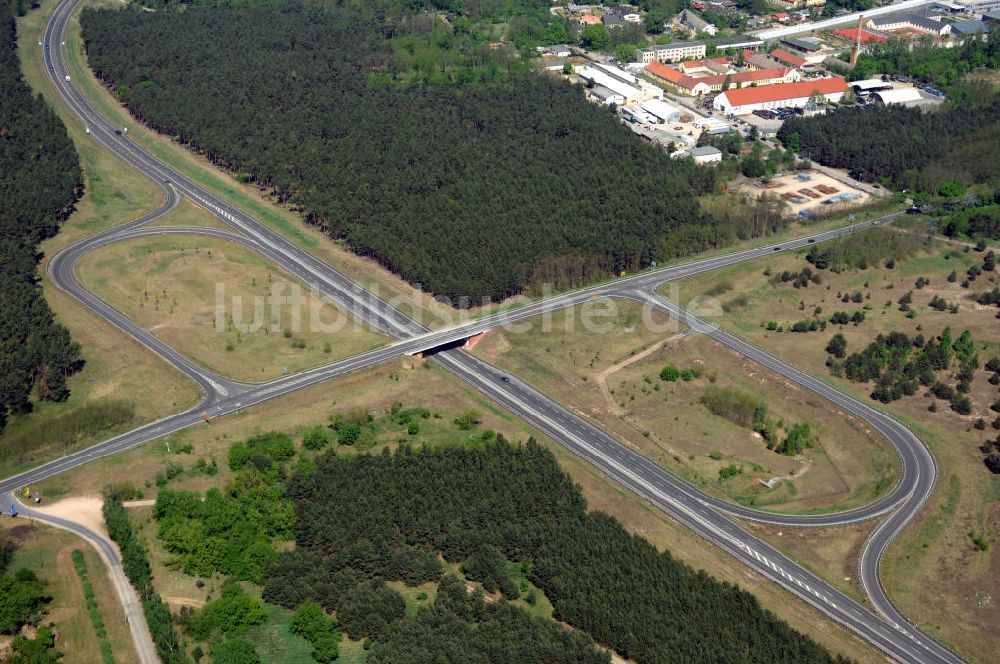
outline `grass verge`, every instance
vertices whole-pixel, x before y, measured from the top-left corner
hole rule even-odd
[[[87,255],[77,267],[82,282],[101,298],[165,342],[216,373],[239,380],[256,382],[299,371],[365,351],[386,342],[386,336],[360,323],[344,311],[251,250],[226,240],[193,235],[173,235],[136,238],[100,248]],[[286,302],[289,298],[301,298],[301,304]]]

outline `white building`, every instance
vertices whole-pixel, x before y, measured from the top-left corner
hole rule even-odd
[[[599,103],[607,105],[614,104],[619,107],[625,104],[626,101],[624,97],[605,87],[596,84],[594,87],[587,90],[587,94],[588,98]]]
[[[596,87],[607,88],[622,98],[625,103],[631,104],[642,100],[644,95],[641,89],[626,82],[620,77],[611,75],[605,71],[588,66],[578,66],[575,72],[584,80],[592,83]],[[624,75],[628,73],[620,72]]]
[[[642,106],[636,107],[624,107],[622,110],[622,114],[625,119],[640,124],[654,124],[658,121],[656,117],[642,109]]]
[[[722,162],[722,152],[718,148],[711,146],[702,146],[687,148],[687,153],[693,158],[695,162],[700,164],[717,163]]]
[[[872,96],[885,105],[893,104],[906,105],[923,102],[923,98],[917,89],[910,87],[908,88],[900,88],[875,92]]]
[[[594,62],[589,64],[593,68],[603,72],[608,75],[618,79],[627,84],[638,87],[638,77],[629,72],[612,65]]]
[[[867,26],[880,31],[889,31],[899,29],[909,29],[928,34],[943,36],[950,34],[951,30],[950,24],[917,14],[895,14],[875,17],[868,20]]]
[[[847,83],[843,77],[817,79],[798,82],[728,90],[716,96],[713,102],[714,109],[728,115],[747,115],[759,110],[787,107],[805,108],[814,100],[818,98],[827,102],[838,102],[842,99],[847,88]]]
[[[636,61],[646,64],[654,62],[675,62],[686,59],[695,58],[704,58],[706,54],[706,45],[701,42],[680,42],[649,47],[636,50]]]
[[[695,128],[706,132],[711,135],[724,134],[732,131],[732,126],[723,120],[715,117],[700,117],[694,120],[693,125]]]
[[[641,103],[641,108],[656,118],[661,122],[666,123],[677,122],[684,114],[683,110],[657,99],[652,99]]]

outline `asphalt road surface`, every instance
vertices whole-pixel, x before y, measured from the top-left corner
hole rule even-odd
[[[444,330],[430,331],[338,272],[304,252],[276,232],[201,187],[152,156],[101,116],[66,77],[61,45],[67,21],[81,0],[65,0],[55,11],[44,31],[45,59],[52,84],[97,141],[165,190],[165,204],[148,216],[80,241],[56,255],[49,264],[49,276],[53,283],[193,379],[205,394],[199,405],[0,482],[0,495],[102,457],[128,449],[189,426],[204,425],[204,416],[217,417],[386,360],[435,348],[475,333],[605,296],[630,297],[662,310],[862,418],[882,433],[900,456],[900,481],[890,492],[866,506],[842,513],[812,516],[782,515],[744,508],[707,496],[521,381],[458,349],[435,354],[442,366],[562,444],[760,574],[770,578],[900,662],[953,662],[962,660],[908,623],[890,602],[879,581],[879,563],[887,545],[914,516],[933,489],[937,473],[933,459],[917,437],[892,418],[695,317],[654,292],[660,284],[773,253],[835,238],[877,222],[869,222],[783,243],[652,271],[528,304]],[[140,235],[183,232],[211,234],[245,244],[301,279],[364,322],[399,339],[383,347],[321,367],[261,384],[242,384],[208,372],[136,325],[77,283],[72,266],[84,253],[100,245]],[[733,522],[731,516],[784,525],[837,525],[888,514],[862,551],[859,574],[875,614]],[[141,227],[165,214],[175,205],[178,195],[185,196],[220,219],[233,230]]]

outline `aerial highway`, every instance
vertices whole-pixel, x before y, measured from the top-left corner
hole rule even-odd
[[[205,394],[201,404],[0,482],[0,495],[102,457],[128,449],[211,418],[235,412],[347,372],[359,370],[393,358],[434,349],[485,330],[604,296],[632,297],[657,308],[823,396],[871,424],[883,434],[901,458],[900,481],[890,492],[867,506],[839,514],[810,516],[774,514],[733,505],[702,493],[523,382],[461,350],[443,350],[434,357],[447,370],[501,404],[757,572],[770,578],[897,660],[908,662],[956,662],[960,658],[912,626],[893,606],[879,583],[879,563],[887,545],[915,515],[933,489],[937,473],[933,458],[915,435],[890,417],[697,318],[654,292],[659,284],[780,251],[835,238],[876,222],[868,222],[774,245],[678,265],[541,300],[442,330],[428,330],[247,214],[209,192],[141,148],[101,116],[69,80],[61,48],[66,25],[81,0],[64,0],[49,18],[43,41],[45,62],[53,87],[90,131],[91,136],[164,190],[164,205],[146,217],[87,238],[52,257],[47,273],[54,284],[194,380]],[[209,233],[246,245],[296,276],[364,322],[393,336],[397,341],[353,357],[265,383],[245,385],[211,373],[170,348],[82,287],[75,278],[73,266],[84,253],[98,246],[148,233]],[[862,552],[859,575],[876,614],[736,524],[731,516],[787,525],[837,525],[888,514]],[[233,231],[143,226],[169,212],[181,194],[222,220]]]

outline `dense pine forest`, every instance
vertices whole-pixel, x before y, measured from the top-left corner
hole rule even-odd
[[[820,647],[759,606],[754,596],[688,568],[602,513],[588,513],[582,495],[547,450],[532,441],[513,447],[501,438],[471,447],[403,448],[377,455],[338,456],[330,452],[292,476],[285,495],[294,503],[296,549],[282,554],[264,577],[264,600],[292,608],[313,601],[336,613],[338,622],[351,638],[373,638],[372,661],[482,661],[483,651],[507,652],[512,636],[528,629],[534,639],[544,638],[546,656],[531,661],[602,661],[586,654],[586,643],[531,625],[524,615],[464,597],[466,590],[444,575],[438,555],[507,597],[519,594],[509,577],[512,563],[552,602],[555,616],[640,664],[659,662],[834,662]],[[391,579],[414,585],[443,578],[435,605],[420,608],[415,617],[403,618],[403,598],[384,582]],[[478,633],[467,622],[480,624]]]
[[[82,23],[90,64],[138,118],[302,210],[311,223],[422,287],[447,298],[511,295],[544,278],[566,286],[730,241],[738,231],[728,222],[711,221],[701,212],[695,195],[713,189],[712,171],[674,161],[638,140],[606,110],[585,102],[582,91],[555,78],[536,75],[515,59],[491,54],[486,45],[457,40],[455,29],[436,16],[400,13],[397,3],[348,3],[342,7],[314,8],[293,4],[231,8],[198,6],[149,12],[136,9],[84,11]],[[427,52],[420,37],[434,34],[434,48]]]
[[[897,188],[936,193],[943,183],[956,180],[966,184],[981,183],[1000,184],[1000,157],[995,147],[1000,140],[1000,94],[979,90],[975,95],[953,106],[932,113],[894,105],[863,110],[846,109],[808,118],[793,117],[787,120],[778,132],[778,137],[784,145],[800,146],[799,153],[826,165],[848,169],[853,176],[869,181],[878,181]]]
[[[36,273],[39,242],[55,234],[82,190],[82,176],[76,153],[62,123],[41,99],[34,96],[21,76],[17,47],[15,21],[11,5],[0,0],[0,288],[4,289],[0,302],[0,429],[11,414],[30,410],[32,390],[41,400],[64,400],[69,393],[65,378],[82,366],[79,349],[63,326],[55,322],[51,311],[43,297]]]

